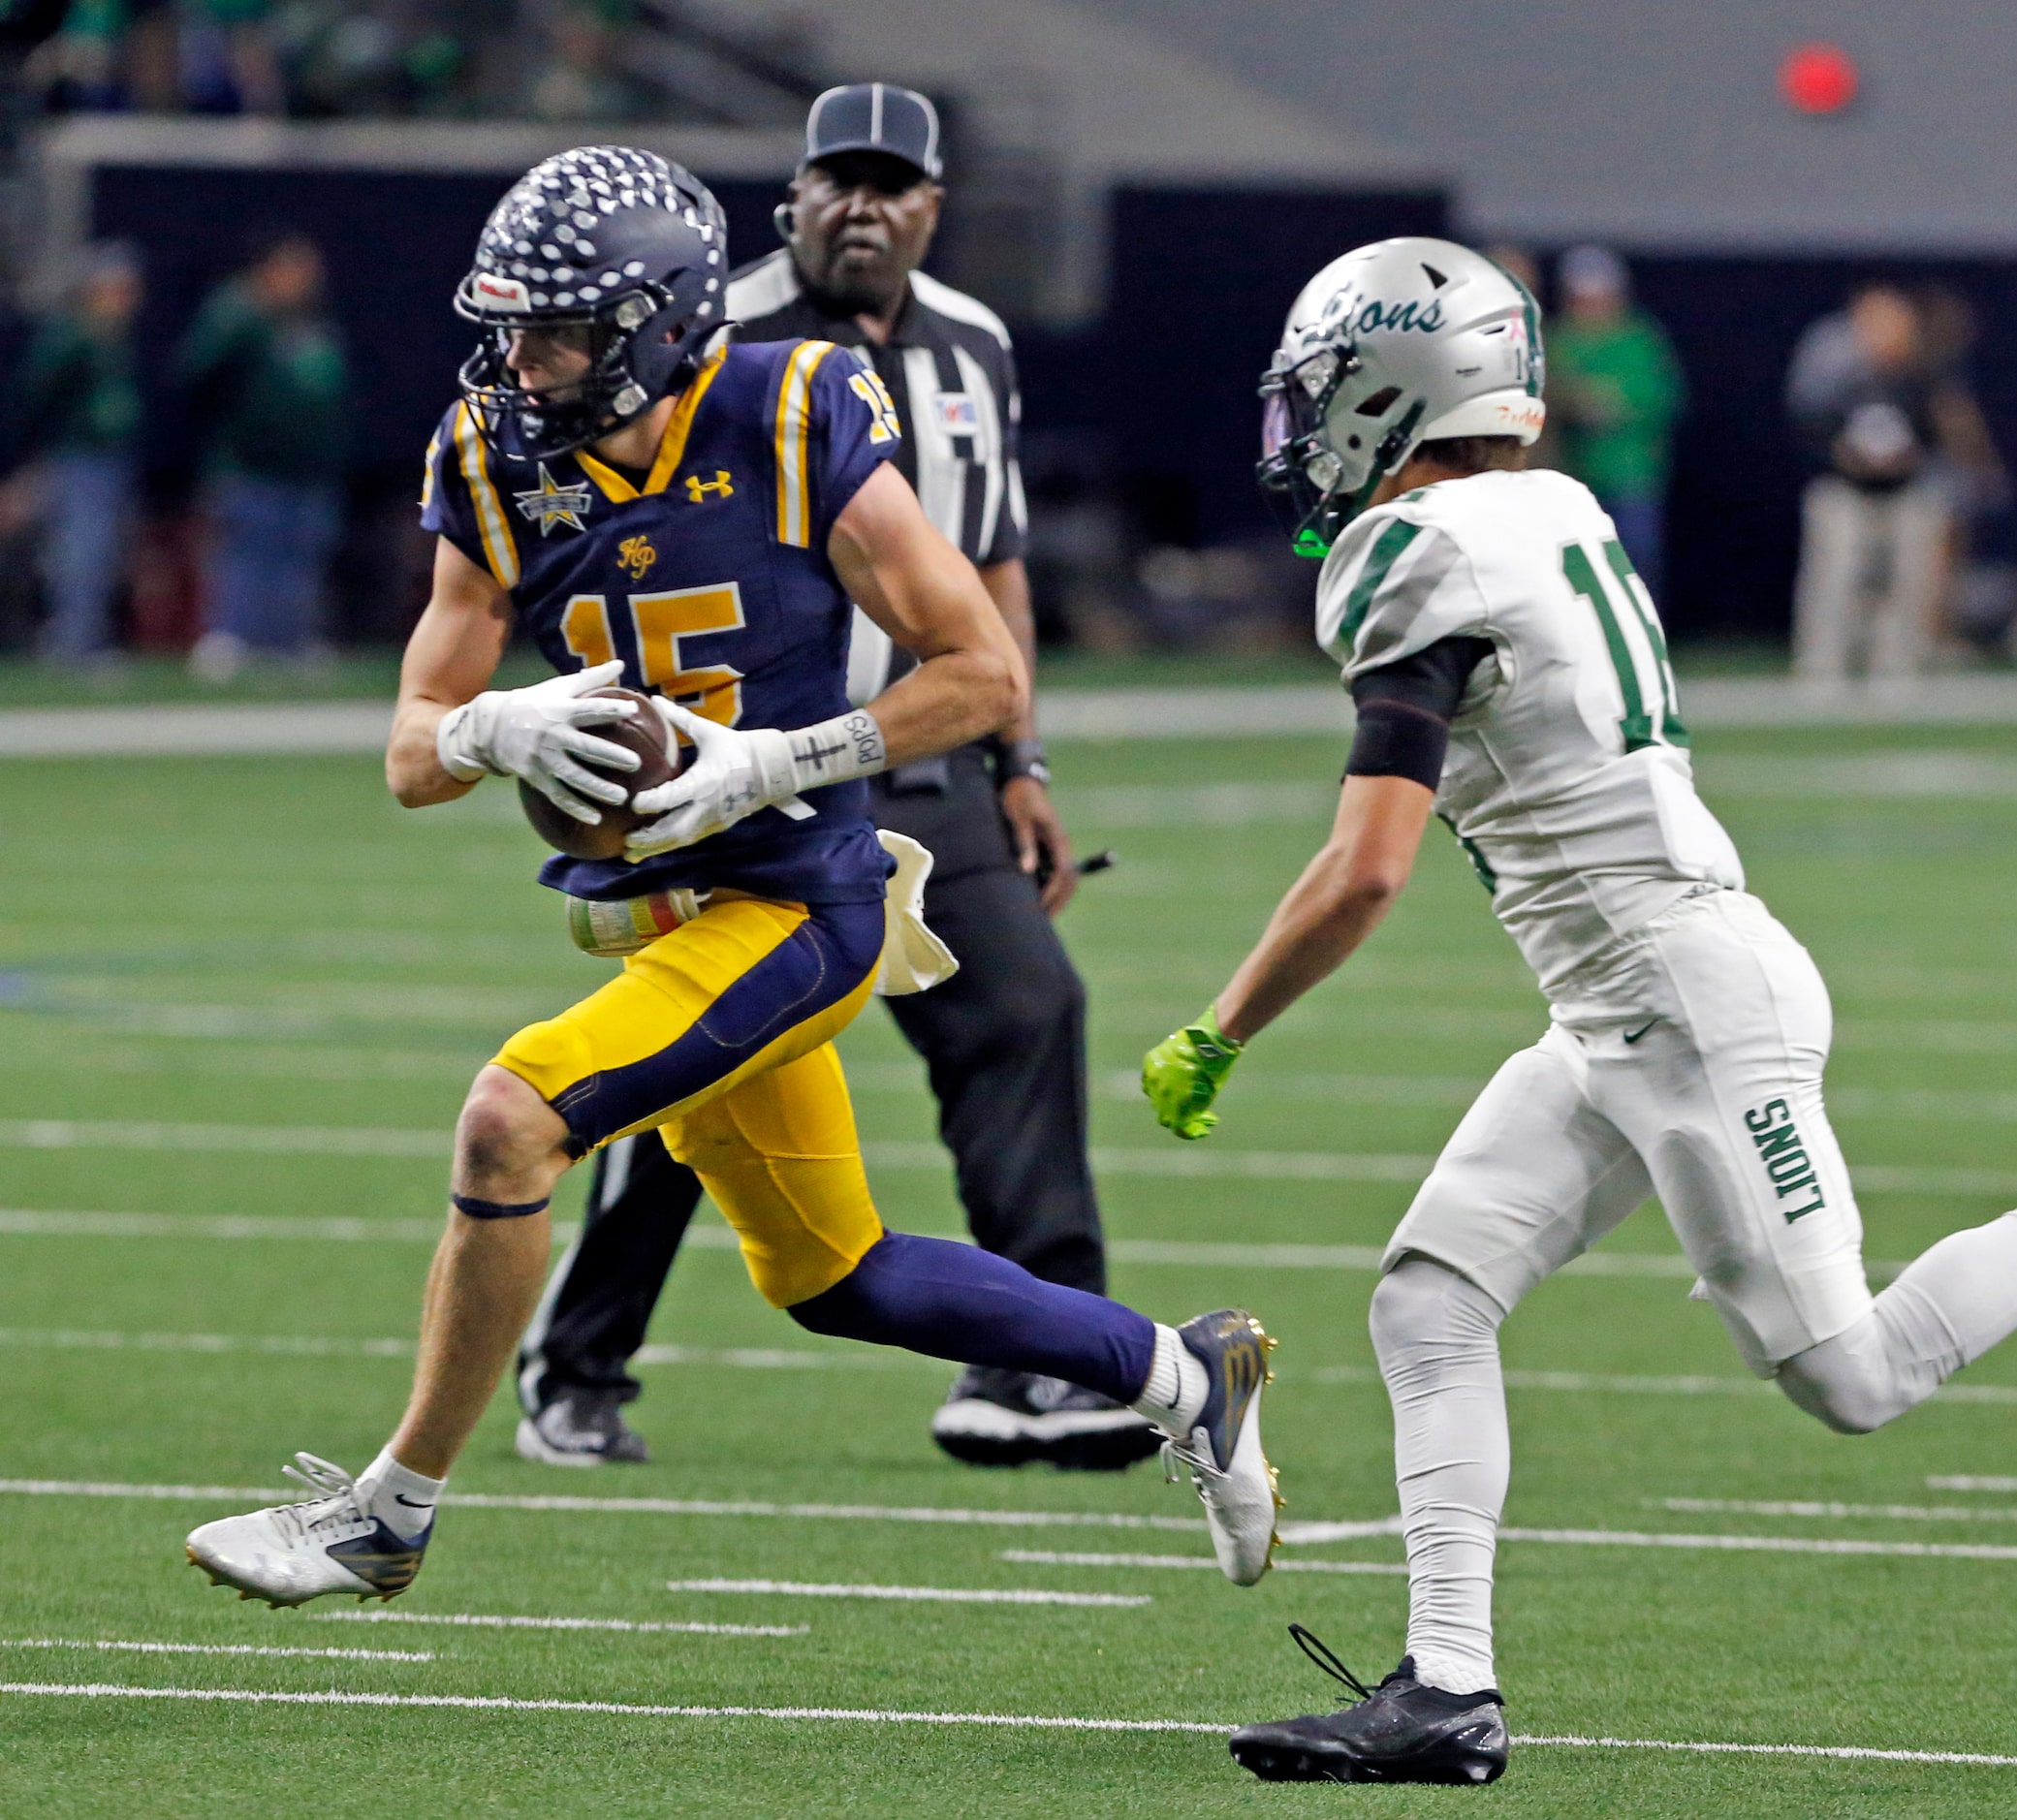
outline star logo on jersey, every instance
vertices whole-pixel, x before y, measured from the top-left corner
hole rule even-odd
[[[591,494],[586,483],[571,486],[557,486],[544,462],[539,465],[539,487],[513,494],[518,508],[526,520],[537,522],[542,538],[548,536],[556,522],[578,531],[586,530],[583,516],[590,508]]]
[[[698,474],[690,474],[685,477],[684,483],[690,501],[699,505],[711,493],[724,499],[733,495],[734,489],[730,471],[716,469],[712,480],[703,480]]]
[[[618,563],[635,580],[643,580],[646,572],[659,559],[656,550],[644,535],[636,535],[623,540],[618,547]]]

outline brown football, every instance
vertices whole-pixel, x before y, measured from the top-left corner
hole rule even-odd
[[[609,687],[591,691],[589,695],[628,700],[639,704],[639,711],[629,719],[594,725],[583,730],[638,754],[641,762],[638,770],[626,772],[584,763],[586,769],[622,784],[634,795],[671,780],[683,769],[691,749],[669,743],[667,725],[646,696],[622,687]],[[522,779],[518,786],[526,817],[543,840],[561,853],[582,860],[620,859],[626,834],[651,818],[634,811],[627,803],[615,806],[597,803],[602,819],[598,824],[582,823]]]

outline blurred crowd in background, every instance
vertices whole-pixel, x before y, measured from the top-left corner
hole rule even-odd
[[[55,0],[60,22],[30,53],[23,74],[26,88],[51,112],[137,111],[304,117],[362,115],[432,118],[512,118],[596,121],[709,121],[724,117],[721,73],[694,43],[709,34],[674,0]],[[799,68],[798,45],[789,33],[768,37],[741,33],[717,47],[759,86],[770,77],[789,92]],[[734,118],[746,119],[748,94],[738,93]],[[26,11],[31,0],[11,0],[10,12]]]
[[[207,297],[175,350],[172,379],[198,429],[203,453],[198,488],[178,505],[197,534],[195,612],[179,612],[167,643],[189,643],[192,671],[208,681],[227,682],[250,660],[314,668],[330,661],[324,596],[330,558],[342,530],[349,402],[345,351],[324,305],[324,262],[312,239],[283,232],[257,247],[243,270]],[[133,334],[145,278],[131,245],[107,241],[88,248],[73,296],[39,326],[10,389],[13,471],[0,494],[0,523],[36,543],[43,607],[32,648],[42,661],[74,669],[112,664],[134,631],[148,581],[160,593],[163,537],[142,538],[145,420]]]
[[[303,215],[272,226],[190,223],[208,262],[166,283],[163,243],[97,239],[74,254],[57,300],[0,329],[0,649],[71,668],[114,667],[130,649],[182,652],[197,675],[221,683],[249,664],[321,667],[337,645],[395,643],[425,600],[429,552],[412,518],[420,448],[361,404],[360,381],[386,380],[384,346],[345,346],[345,305],[386,279]],[[1673,625],[1771,642],[1790,610],[1794,672],[1814,683],[2009,661],[2017,602],[2009,480],[1976,390],[1976,311],[1962,286],[1926,274],[1877,282],[1817,275],[1749,338],[1743,379],[1732,379],[1718,274],[1590,245],[1491,249],[1541,300],[1548,350],[1550,427],[1533,459],[1588,482]],[[104,113],[579,121],[585,137],[632,123],[796,127],[827,77],[808,39],[774,21],[739,30],[679,0],[0,0],[13,122]],[[1147,352],[1139,300],[1073,338],[1023,318],[1000,271],[1025,257],[962,180],[960,98],[951,96],[950,274],[1009,316],[1024,362],[1031,577],[1044,639],[1090,652],[1308,650],[1311,573],[1264,523],[1244,474],[1257,415],[1248,387],[1295,280],[1364,234],[1298,241],[1281,269],[1247,269],[1186,245],[1196,208],[1165,209],[1140,283],[1165,314],[1200,316],[1157,288],[1182,268],[1208,309],[1219,277],[1239,289],[1238,374],[1204,384],[1187,357]],[[1747,566],[1741,589],[1711,533],[1728,527],[1730,498],[1775,490],[1756,523],[1725,541]],[[426,422],[450,395],[453,366],[430,352],[415,411]],[[1024,184],[1037,249],[1053,227],[1041,184]],[[743,219],[766,224],[775,192],[744,183]],[[739,260],[775,243],[736,228]],[[1763,265],[1746,278],[1759,297],[1777,280]]]

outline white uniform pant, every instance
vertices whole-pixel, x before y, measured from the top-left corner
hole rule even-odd
[[[1889,492],[1867,492],[1831,474],[1811,481],[1804,495],[1802,541],[1794,605],[1793,652],[1795,675],[1813,681],[1839,681],[1862,670],[1873,677],[1910,677],[1924,668],[1946,573],[1952,508],[1938,484],[1922,480]]]
[[[1928,1397],[1945,1378],[2017,1329],[2017,1213],[1940,1239],[1873,1302],[1860,1264],[1860,1221],[1820,1095],[1832,1026],[1826,990],[1805,950],[1749,894],[1716,891],[1691,896],[1616,943],[1570,981],[1544,1039],[1504,1065],[1461,1124],[1391,1241],[1371,1305],[1371,1335],[1395,1410],[1397,1477],[1410,1566],[1409,1651],[1429,1684],[1467,1693],[1493,1684],[1491,1592],[1497,1527],[1507,1486],[1509,1448],[1497,1341],[1497,1325],[1530,1288],[1605,1235],[1655,1189],[1700,1282],[1750,1366],[1829,1426],[1855,1433],[1875,1428]]]
[[[1593,1244],[1655,1191],[1700,1283],[1752,1370],[1769,1376],[1776,1365],[1853,1327],[1873,1306],[1861,1261],[1861,1224],[1844,1164],[1822,1106],[1822,1078],[1833,1027],[1827,989],[1806,950],[1749,894],[1717,890],[1689,897],[1623,939],[1570,980],[1542,1041],[1506,1061],[1459,1126],[1387,1247],[1387,1269],[1411,1252],[1438,1261],[1473,1281],[1508,1311],[1537,1283]]]

